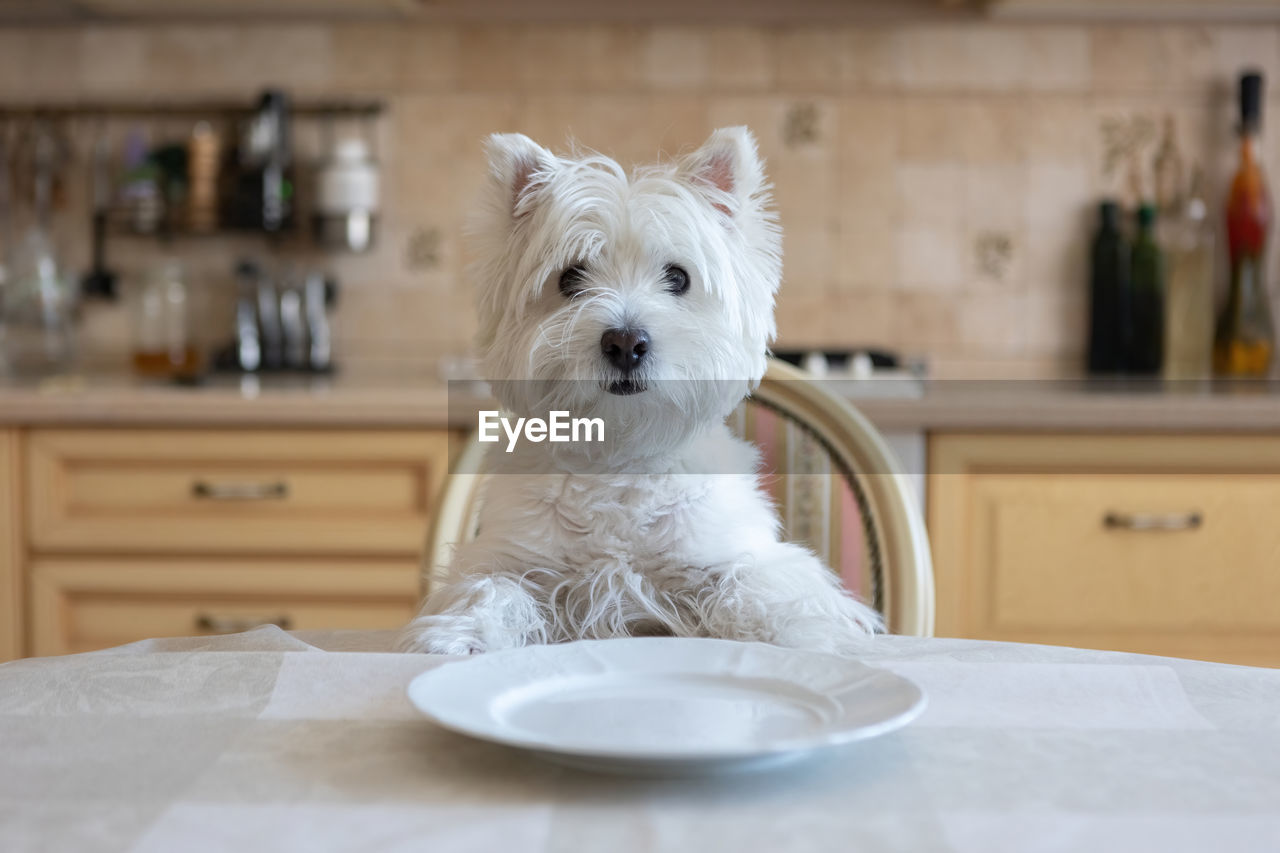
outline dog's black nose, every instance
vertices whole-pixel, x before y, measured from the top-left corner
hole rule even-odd
[[[601,339],[601,349],[606,359],[624,373],[629,373],[643,361],[649,351],[650,339],[648,334],[645,330],[616,328],[605,331]]]

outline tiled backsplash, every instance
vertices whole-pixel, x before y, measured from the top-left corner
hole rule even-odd
[[[402,24],[100,27],[0,31],[0,99],[226,96],[248,99],[268,82],[302,95],[363,94],[384,97],[390,108],[377,133],[387,199],[381,243],[371,255],[329,258],[345,287],[337,319],[337,355],[349,361],[425,361],[465,349],[473,324],[462,276],[461,224],[484,169],[479,142],[489,132],[519,130],[559,149],[570,133],[582,143],[633,163],[696,145],[716,126],[744,123],[756,130],[774,184],[785,233],[785,280],[778,307],[781,342],[787,346],[873,344],[929,356],[938,375],[1018,375],[1075,372],[1084,337],[1085,252],[1096,198],[1128,190],[1115,128],[1134,127],[1138,157],[1149,168],[1163,117],[1174,116],[1184,158],[1206,167],[1214,209],[1233,159],[1234,79],[1241,67],[1257,65],[1280,90],[1280,26],[1037,26],[980,24],[841,27],[636,26],[428,27]],[[255,244],[215,240],[179,247],[204,279],[212,317],[225,316],[235,253]],[[127,311],[95,306],[86,320],[87,350],[99,362],[116,358],[127,347]],[[63,212],[61,230],[79,270],[87,260],[87,215]],[[154,250],[133,239],[111,245],[116,267],[136,271]],[[299,153],[315,158],[319,141],[303,134]]]

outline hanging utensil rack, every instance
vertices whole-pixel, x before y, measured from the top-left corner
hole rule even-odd
[[[251,115],[255,108],[254,103],[243,101],[148,101],[72,102],[60,103],[0,104],[0,121],[51,119],[236,119]],[[386,107],[381,100],[350,99],[336,100],[295,101],[290,108],[293,117],[345,119],[376,118]]]

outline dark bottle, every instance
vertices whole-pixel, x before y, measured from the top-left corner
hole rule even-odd
[[[1262,77],[1257,73],[1247,73],[1240,78],[1240,162],[1232,183],[1227,204],[1227,222],[1230,268],[1229,292],[1215,331],[1213,358],[1215,374],[1236,377],[1264,377],[1269,373],[1275,340],[1265,276],[1265,253],[1272,212],[1266,178],[1257,156],[1256,143],[1261,125]]]
[[[1127,349],[1127,336],[1129,328],[1129,307],[1130,245],[1120,229],[1120,210],[1116,202],[1108,200],[1099,205],[1100,224],[1092,242],[1090,284],[1090,317],[1087,368],[1090,373],[1115,373],[1124,369]]]
[[[1130,278],[1130,297],[1131,311],[1129,345],[1126,367],[1129,372],[1137,374],[1152,374],[1160,372],[1163,363],[1164,331],[1165,272],[1162,253],[1155,240],[1154,230],[1156,214],[1153,204],[1142,204],[1137,213],[1138,231],[1133,245]]]

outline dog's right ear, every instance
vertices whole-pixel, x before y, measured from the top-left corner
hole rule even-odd
[[[514,219],[529,214],[537,188],[543,184],[556,165],[556,156],[526,136],[518,133],[492,134],[487,140],[486,147],[492,177],[497,184],[497,190],[502,193],[505,205]]]

